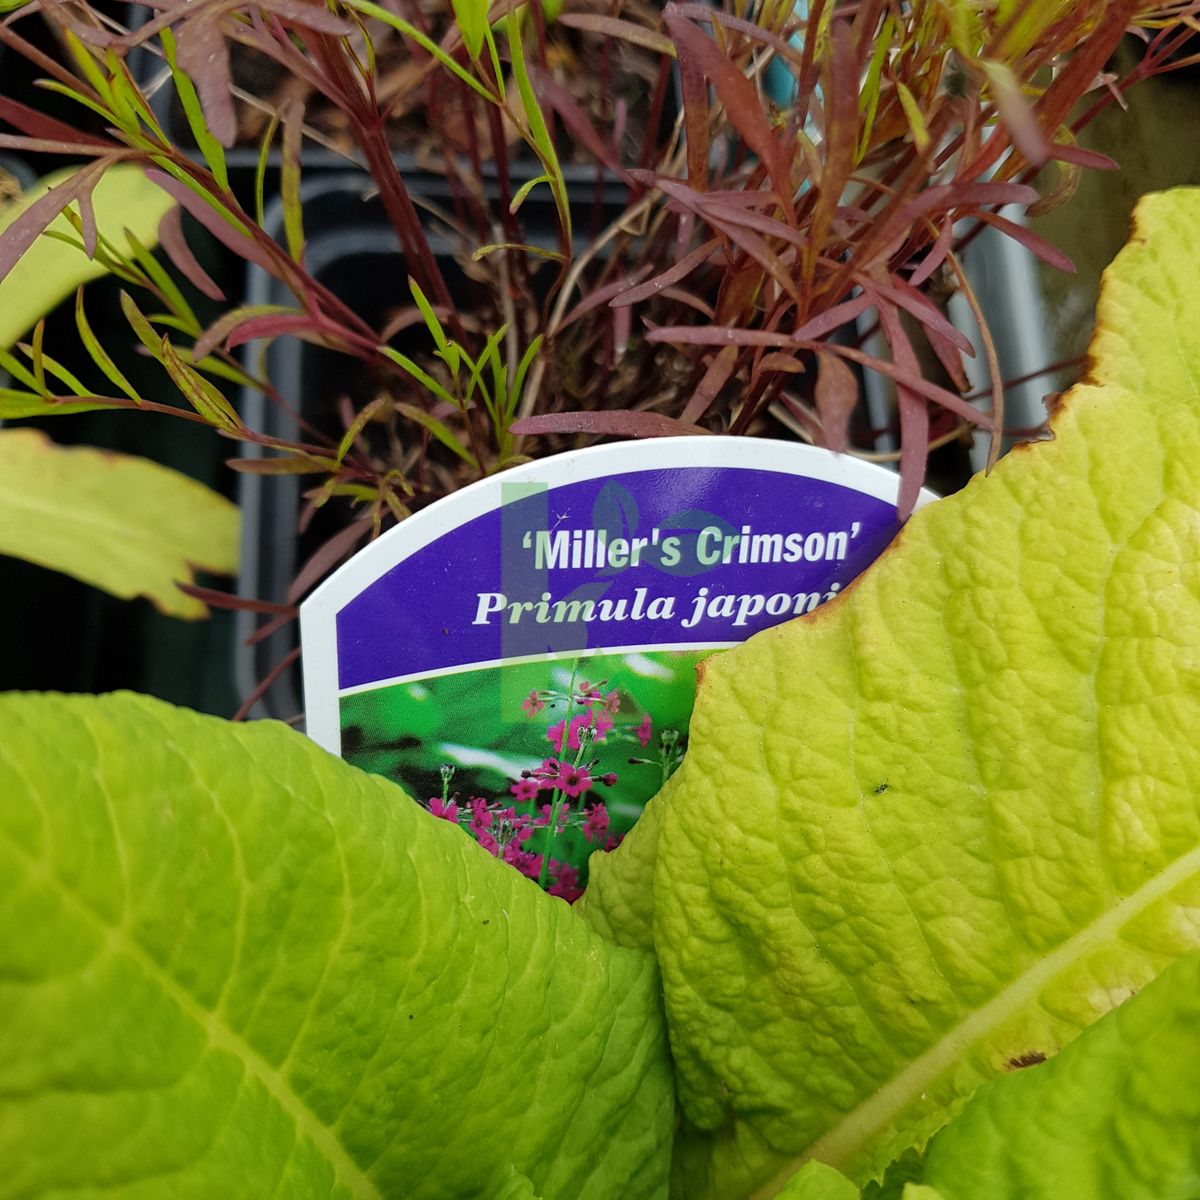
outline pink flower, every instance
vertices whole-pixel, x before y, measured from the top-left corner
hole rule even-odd
[[[429,811],[435,816],[457,824],[458,818],[458,807],[455,801],[444,802],[441,798],[430,798],[429,805]]]
[[[532,819],[532,825],[536,827],[544,827],[549,824],[552,810],[552,805],[546,804],[541,806],[540,815]],[[564,803],[560,808],[556,832],[560,832],[565,828],[571,805]]]
[[[652,732],[652,721],[650,715],[646,714],[643,718],[639,726],[633,730],[643,748],[647,746],[651,738]]]
[[[615,786],[618,781],[618,775],[614,772],[609,772],[599,776],[599,781],[604,785],[608,787]]]
[[[613,718],[606,711],[603,711],[592,714],[592,725],[595,740],[599,741],[603,741],[608,731],[612,729],[614,724]]]
[[[531,691],[528,696],[521,704],[521,708],[526,714],[530,718],[534,717],[544,706],[544,702],[536,689]]]
[[[599,844],[607,833],[609,826],[609,816],[603,803],[598,803],[589,809],[583,828],[584,835],[587,840]]]
[[[606,713],[614,714],[619,711],[621,704],[619,693],[615,689],[608,692],[604,699]]]
[[[556,787],[566,795],[574,798],[589,790],[594,784],[587,767],[564,766],[556,781]]]
[[[481,847],[494,856],[499,856],[500,852],[500,847],[498,842],[494,836],[485,830],[481,830],[475,834],[477,840]]]
[[[480,797],[476,797],[471,800],[472,815],[470,823],[470,827],[472,834],[479,838],[481,834],[490,829],[492,822],[492,814],[488,808],[486,800]]]
[[[573,903],[582,893],[582,889],[578,885],[578,869],[568,864],[551,861],[551,869],[556,875],[555,883],[548,890],[549,894],[563,898],[569,903]]]
[[[537,779],[525,777],[513,783],[510,789],[518,804],[534,800],[539,792],[540,785]]]
[[[592,713],[578,714],[570,719],[569,728],[565,718],[549,728],[546,736],[556,748],[559,754],[563,754],[567,748],[577,751],[580,747],[580,731],[588,727],[592,719]],[[564,748],[564,732],[566,744]]]
[[[515,844],[511,843],[505,847],[502,860],[514,867],[522,874],[531,879],[537,880],[540,875],[543,856],[521,850]]]

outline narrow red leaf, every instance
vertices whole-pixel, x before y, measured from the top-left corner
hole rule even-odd
[[[297,616],[299,610],[292,606],[283,605],[268,601],[239,596],[214,589],[191,584],[175,583],[181,592],[215,608],[266,614]]]
[[[261,7],[278,17],[295,25],[334,36],[347,36],[355,32],[355,26],[349,22],[338,17],[320,0],[262,0]]]
[[[856,279],[868,290],[876,290],[894,304],[908,312],[923,325],[933,329],[947,341],[969,356],[974,356],[974,349],[969,340],[918,290],[896,275],[880,271],[869,277],[856,274]]]
[[[926,189],[896,208],[888,218],[882,222],[872,234],[873,253],[862,258],[859,266],[864,269],[876,262],[881,251],[889,246],[898,238],[906,237],[920,219],[936,213],[963,210],[958,216],[974,215],[974,210],[981,206],[1001,206],[1009,204],[1031,204],[1039,200],[1039,193],[1027,185],[992,181],[937,185]]]
[[[1118,44],[1138,8],[1138,0],[1111,0],[1102,7],[1100,20],[1086,41],[1057,73],[1036,104],[1035,109],[1041,128],[1049,130],[1057,129],[1067,118],[1071,110],[1099,73]]]
[[[1020,244],[1036,256],[1050,265],[1067,273],[1073,274],[1077,271],[1075,265],[1069,257],[1051,243],[1025,226],[994,213],[983,211],[976,214],[979,219],[991,225]]]
[[[710,319],[715,319],[715,310],[706,302],[686,291],[678,288],[669,287],[662,290],[661,295],[665,298],[672,299],[701,313]],[[620,311],[629,311],[627,307]]]
[[[820,177],[816,181],[816,200],[809,226],[814,248],[822,247],[854,164],[858,138],[858,86],[850,30],[844,21],[836,20],[832,26],[827,75],[824,86],[825,124],[822,147],[823,161]]]
[[[718,24],[742,34],[748,38],[772,46],[775,50],[780,61],[800,63],[801,53],[783,37],[754,22],[737,17],[718,8],[699,3],[681,3],[673,6],[680,16],[697,22]]]
[[[233,82],[230,68],[229,49],[219,23],[219,14],[198,13],[178,25],[178,65],[193,82],[201,101],[209,130],[224,146],[229,147],[235,143],[237,135],[237,122],[232,93]]]
[[[825,444],[830,449],[840,453],[847,448],[849,423],[859,397],[858,382],[854,372],[837,355],[822,351],[817,351],[818,373],[815,390],[816,409],[820,417]]]
[[[994,422],[990,416],[976,409],[960,396],[925,379],[918,370],[907,369],[894,362],[880,359],[856,348],[832,343],[820,344],[808,342],[801,344],[804,348],[829,351],[883,375],[906,387],[920,396],[933,401],[964,419],[990,432],[994,429]]]
[[[1053,143],[1049,148],[1049,158],[1083,168],[1108,171],[1119,169],[1119,164],[1112,158],[1097,151],[1080,146],[1060,143]]]
[[[573,306],[555,327],[554,332],[558,333],[589,312],[627,291],[643,277],[649,269],[649,265],[644,265],[631,275],[623,276],[616,280],[595,290],[583,298]]]
[[[770,124],[754,85],[739,68],[735,66],[716,43],[690,22],[680,17],[674,5],[669,3],[664,10],[664,21],[679,52],[681,68],[685,57],[691,59],[711,82],[731,122],[765,166],[781,198],[789,198],[792,192],[789,175],[791,159]]]
[[[969,386],[969,382],[966,378],[961,350],[942,337],[934,330],[927,326],[923,330],[924,335],[954,386],[965,392]]]
[[[102,145],[90,143],[77,143],[57,140],[33,138],[20,135],[0,134],[0,149],[14,150],[23,153],[42,153],[64,155],[76,158],[82,156],[115,160],[121,157],[133,157],[129,150],[119,154]]]
[[[805,245],[811,236],[774,219],[740,206],[709,201],[704,193],[698,193],[698,212],[706,218],[712,218],[731,224],[754,230],[767,236],[777,237],[799,247]]]
[[[710,215],[708,219],[711,225],[726,236],[757,263],[774,279],[781,289],[799,305],[804,301],[800,290],[786,266],[782,257],[774,252],[763,239],[751,231],[737,225],[718,220]],[[795,251],[789,251],[788,255],[793,258]]]
[[[84,167],[37,199],[6,228],[0,240],[0,281],[5,278],[17,262],[50,224],[73,201],[89,196],[109,164],[105,162],[95,162]]]
[[[676,51],[684,116],[684,130],[689,181],[697,190],[706,190],[708,181],[708,164],[710,149],[708,87],[702,68],[690,46],[679,45]]]
[[[115,150],[122,148],[118,143],[92,135],[43,114],[7,97],[0,96],[0,119],[33,138],[58,142],[68,146],[85,145]]]
[[[796,346],[796,340],[793,335],[732,327],[711,326],[666,326],[649,328],[646,337],[648,342],[709,346],[761,346],[773,348],[787,348]]]
[[[738,356],[738,347],[730,345],[721,349],[711,360],[706,371],[680,415],[680,419],[684,424],[694,425],[708,410],[730,377],[736,364]]]
[[[933,246],[910,276],[909,282],[914,286],[919,287],[928,280],[933,273],[945,260],[953,244],[953,221],[945,220],[939,230]]]
[[[929,438],[929,414],[924,399],[905,384],[897,384],[897,399],[900,421],[900,485],[897,506],[899,520],[906,521],[914,509],[925,477]],[[919,374],[919,363],[904,331],[897,310],[882,303],[878,308],[880,323],[896,364],[904,373]]]
[[[801,325],[792,336],[796,339],[818,340],[827,336],[835,330],[852,321],[872,307],[873,299],[863,291],[857,296],[833,306]]]
[[[226,300],[225,294],[199,263],[187,243],[182,226],[182,209],[177,205],[169,209],[162,219],[158,229],[159,242],[175,268],[204,295],[218,303]]]
[[[306,562],[295,577],[286,596],[286,604],[293,605],[298,603],[308,590],[351,553],[355,546],[372,532],[373,520],[368,516],[355,520],[323,543]]]
[[[321,321],[310,315],[272,314],[263,316],[251,317],[234,328],[226,337],[226,347],[231,350],[252,341],[290,335],[321,345],[328,345],[330,334]]]
[[[713,239],[706,242],[680,259],[673,267],[655,277],[616,296],[609,302],[613,308],[637,303],[656,296],[669,287],[681,281],[710,257],[718,247],[718,241]]]
[[[663,55],[674,56],[675,48],[669,39],[660,33],[626,20],[592,13],[562,13],[557,20],[559,24],[580,29],[640,46]]]
[[[175,199],[207,230],[226,246],[245,260],[261,267],[271,275],[278,277],[277,266],[258,244],[248,235],[232,224],[191,188],[162,171],[150,169],[146,173],[149,178]]]
[[[706,434],[708,430],[661,414],[637,411],[580,411],[537,415],[518,420],[510,426],[510,432],[518,436],[579,433],[606,436],[637,438]]]

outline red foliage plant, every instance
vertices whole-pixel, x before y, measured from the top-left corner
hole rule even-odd
[[[237,470],[314,476],[308,504],[348,503],[354,519],[297,580],[289,604],[361,540],[457,486],[543,451],[599,437],[788,430],[813,442],[853,453],[860,371],[878,371],[896,384],[902,512],[909,512],[923,479],[935,413],[945,437],[1002,426],[1002,390],[996,373],[990,412],[969,404],[962,357],[977,350],[944,316],[947,291],[970,288],[959,262],[963,241],[990,224],[1056,266],[1070,268],[1060,251],[997,211],[1012,204],[1043,211],[1066,200],[1081,169],[1114,165],[1076,142],[1079,127],[1134,80],[1193,61],[1180,55],[1200,4],[1046,0],[830,3],[765,0],[754,6],[583,0],[560,13],[548,4],[340,0],[153,0],[150,19],[131,31],[91,4],[31,0],[0,23],[0,41],[44,70],[46,86],[100,116],[87,133],[0,93],[0,148],[71,155],[87,164],[8,229],[0,253],[0,278],[58,213],[66,210],[83,244],[124,281],[123,307],[134,335],[175,384],[177,403],[151,403],[134,393],[98,347],[95,365],[120,394],[54,393],[40,364],[4,356],[15,383],[2,397],[10,415],[72,402],[169,412],[266,449],[230,463]],[[300,173],[314,141],[360,165],[398,237],[411,283],[384,327],[374,327],[307,270]],[[108,166],[139,161],[178,202],[160,237],[170,269],[212,300],[225,300],[187,244],[201,231],[281,283],[295,299],[286,308],[235,308],[202,325],[165,266],[98,241],[88,197]],[[234,353],[240,345],[298,338],[361,362],[368,386],[318,419],[308,412],[293,442],[248,427],[226,389],[248,383],[285,408],[294,401]],[[424,212],[394,153],[405,129],[427,130],[415,151],[449,186],[453,211]],[[156,59],[187,135],[174,135],[129,64],[133,52]],[[447,283],[430,238],[435,228],[487,299],[464,306]],[[229,170],[224,149],[255,128],[260,169],[242,186]],[[1125,79],[1104,73],[1117,42],[1132,29],[1144,51]],[[69,65],[45,54],[22,31],[39,17],[55,26]],[[549,193],[557,232],[541,242],[525,217],[537,192]],[[265,182],[276,174],[286,216],[278,239],[264,227]],[[244,60],[268,65],[270,88],[258,93],[237,79]],[[887,356],[863,349],[867,331],[881,333]],[[592,163],[590,177],[563,166],[566,154]]]

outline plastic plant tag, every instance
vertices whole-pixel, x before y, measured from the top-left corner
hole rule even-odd
[[[572,900],[585,884],[587,855],[616,845],[683,756],[699,660],[768,626],[808,613],[843,590],[895,537],[897,476],[882,468],[793,442],[698,436],[606,445],[539,460],[474,484],[423,509],[355,555],[301,606],[307,732],[321,745],[362,768],[392,778],[430,808],[555,893]]]

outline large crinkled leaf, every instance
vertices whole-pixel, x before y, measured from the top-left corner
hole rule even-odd
[[[594,864],[590,917],[633,944],[652,942],[660,958],[683,1117],[673,1173],[681,1197],[775,1196],[810,1157],[838,1166],[860,1182],[937,1128],[977,1086],[1030,1056],[1050,1055],[1200,941],[1200,434],[1200,279],[1194,262],[1200,191],[1182,190],[1144,199],[1133,240],[1106,275],[1089,382],[1074,389],[1054,417],[1053,440],[1014,452],[988,477],[915,516],[898,542],[839,600],[711,660],[698,693],[687,757],[656,821],[615,854]],[[652,886],[653,905],[627,897]]]
[[[81,284],[107,274],[106,269],[79,247],[42,234],[0,283],[0,349],[7,349]],[[125,230],[131,231],[142,246],[155,246],[159,222],[175,201],[146,177],[145,171],[139,165],[122,163],[109,167],[91,195],[98,233],[112,242],[120,253],[131,252]],[[0,236],[33,202],[74,173],[72,167],[43,178],[16,203],[0,209]],[[58,216],[49,224],[49,230],[79,240],[66,216]]]
[[[146,459],[83,447],[60,447],[32,428],[0,431],[0,552],[56,569],[123,598],[146,594],[163,613],[189,619],[206,615],[207,607],[181,591],[175,583],[193,581],[193,567],[227,575],[237,569],[240,517],[237,506],[193,479]]]
[[[614,947],[587,928],[569,908],[481,850],[460,830],[418,808],[393,784],[350,768],[280,724],[232,726],[141,697],[0,696],[0,1197],[118,1195],[124,1200],[477,1197],[481,1200],[659,1197],[665,1192],[673,1104],[656,969],[649,955]]]

